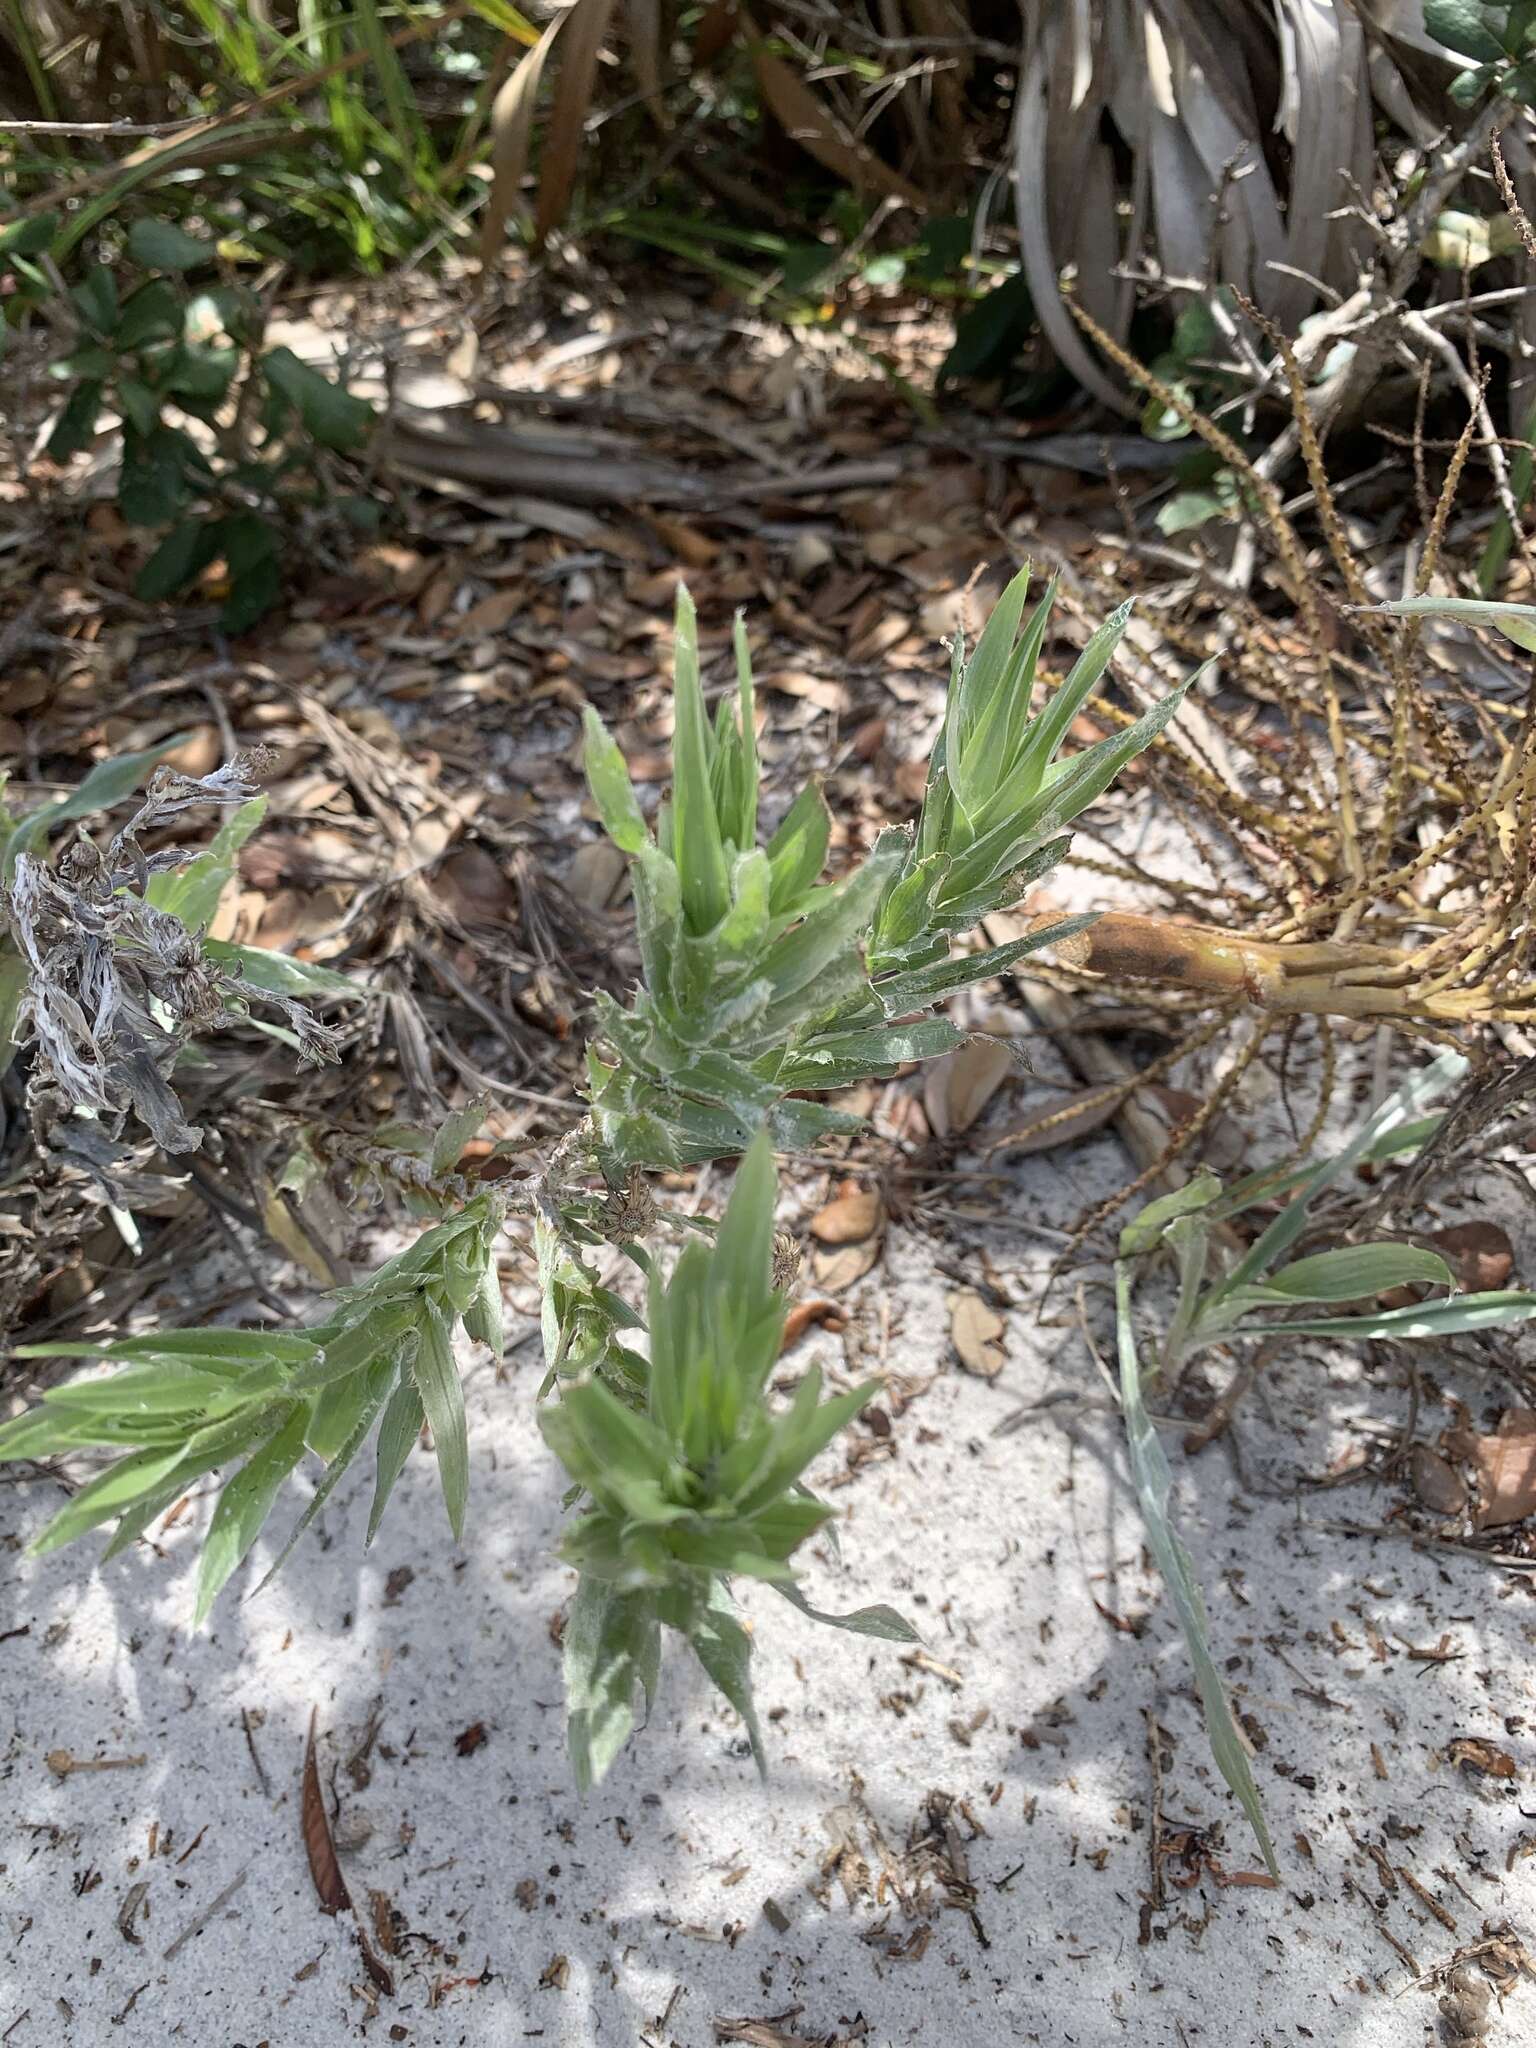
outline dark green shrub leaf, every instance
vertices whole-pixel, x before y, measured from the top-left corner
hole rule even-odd
[[[261,359],[261,368],[269,387],[297,411],[306,431],[322,445],[345,452],[361,446],[373,421],[373,409],[363,400],[353,397],[334,381],[302,362],[290,349],[280,348],[266,352]]]
[[[0,230],[0,261],[39,254],[48,248],[61,224],[61,216],[57,210],[49,210],[15,222]]]
[[[1426,31],[1444,46],[1481,63],[1497,62],[1506,52],[1499,17],[1509,17],[1510,8],[1475,4],[1477,0],[1423,0],[1423,18]]]
[[[270,521],[257,513],[239,513],[220,519],[215,529],[218,548],[224,557],[232,575],[237,578],[264,561],[275,559],[279,552],[279,536]]]
[[[185,310],[182,332],[185,339],[193,343],[209,343],[222,333],[237,342],[248,341],[253,333],[256,309],[251,294],[238,287],[219,286],[209,290],[198,291],[190,299]]]
[[[173,351],[169,362],[159,381],[162,389],[183,399],[215,404],[227,395],[239,361],[238,351],[231,347],[216,347],[204,344],[183,343]]]
[[[1448,88],[1448,95],[1458,107],[1469,109],[1475,105],[1496,75],[1497,67],[1490,64],[1484,64],[1469,69],[1457,75]]]
[[[112,369],[114,358],[109,351],[99,346],[86,346],[51,366],[51,374],[59,379],[72,378],[88,378],[103,379]]]
[[[140,379],[133,377],[119,377],[115,387],[116,400],[124,419],[140,434],[148,435],[154,431],[160,421],[160,402],[155,393]]]
[[[1033,298],[1022,272],[1009,278],[965,310],[956,323],[954,340],[936,378],[940,386],[958,379],[981,379],[1003,376],[1018,353],[1035,321]]]
[[[154,342],[173,339],[180,333],[182,321],[181,303],[174,287],[162,280],[154,280],[145,284],[132,293],[124,305],[113,337],[120,350],[136,350]]]
[[[71,394],[53,427],[47,443],[47,452],[54,462],[65,462],[91,444],[104,395],[101,380],[92,379],[81,382]]]
[[[193,516],[175,525],[140,571],[135,583],[135,595],[145,602],[160,602],[186,586],[213,560],[218,551],[216,525]]]
[[[114,329],[118,312],[118,292],[112,273],[105,265],[90,266],[69,295],[84,320],[102,335],[110,335]]]
[[[209,243],[191,235],[173,223],[146,218],[133,222],[128,235],[128,252],[134,262],[146,268],[182,272],[213,260],[213,249]]]
[[[155,526],[167,524],[177,516],[186,501],[188,487],[183,436],[162,425],[146,435],[125,428],[122,465],[118,491],[118,505],[123,517],[132,524]]]
[[[274,554],[265,554],[254,559],[233,578],[230,590],[221,610],[220,622],[226,632],[233,634],[244,633],[268,612],[280,596],[282,582],[280,566]]]
[[[354,494],[344,494],[333,501],[334,508],[355,530],[365,533],[377,532],[382,524],[383,507],[373,499]]]

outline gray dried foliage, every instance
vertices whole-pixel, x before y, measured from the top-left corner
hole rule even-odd
[[[299,1039],[301,1057],[320,1063],[337,1059],[335,1036],[293,999],[249,988],[235,972],[206,958],[200,940],[180,919],[144,900],[152,876],[184,867],[195,854],[175,845],[145,851],[145,839],[196,806],[241,804],[256,794],[254,778],[267,763],[261,751],[243,754],[208,776],[192,779],[163,767],[154,774],[139,808],[103,849],[82,832],[52,866],[32,853],[20,853],[9,890],[0,893],[0,905],[27,968],[27,983],[15,1025],[18,1042],[36,1045],[29,1106],[38,1137],[106,1177],[124,1155],[117,1142],[130,1111],[168,1155],[191,1152],[202,1144],[203,1130],[187,1120],[169,1077],[188,1040],[213,1028],[254,999],[279,1011]]]

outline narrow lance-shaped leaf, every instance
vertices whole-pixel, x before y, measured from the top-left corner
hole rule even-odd
[[[969,740],[981,723],[1002,684],[1027,599],[1031,576],[1028,564],[1007,585],[994,606],[970,659],[960,663],[958,681],[950,689],[945,726],[946,762],[956,798],[968,809],[966,766]]]
[[[248,1553],[272,1509],[282,1485],[304,1453],[305,1414],[297,1407],[267,1441],[223,1487],[214,1510],[201,1557],[193,1623],[194,1628],[201,1628],[220,1590]]]
[[[368,1370],[356,1422],[349,1436],[338,1448],[313,1496],[272,1564],[254,1591],[259,1594],[280,1571],[305,1533],[318,1516],[362,1448],[377,1419],[389,1388],[392,1361],[376,1361]]]
[[[1267,1276],[1263,1282],[1243,1287],[1227,1297],[1230,1302],[1334,1302],[1363,1300],[1392,1288],[1421,1284],[1451,1287],[1454,1278],[1445,1260],[1433,1252],[1391,1242],[1339,1248],[1292,1262]]]
[[[456,1540],[462,1540],[468,1485],[468,1440],[462,1386],[453,1354],[448,1320],[431,1300],[424,1302],[419,1341],[411,1366],[437,1452],[440,1480],[451,1529]]]
[[[831,825],[830,814],[820,788],[813,784],[801,790],[766,848],[772,873],[772,908],[777,914],[789,910],[815,884],[824,866]]]
[[[733,623],[733,642],[738,678],[738,714],[741,731],[744,783],[744,802],[737,850],[744,852],[756,845],[758,797],[761,775],[756,743],[754,690],[750,649],[744,615],[738,610]]]
[[[634,856],[649,840],[649,832],[620,749],[591,706],[584,711],[584,765],[588,784],[605,830],[621,851]]]
[[[710,741],[700,682],[696,619],[690,595],[680,583],[676,606],[672,814],[673,851],[680,879],[683,905],[689,929],[698,935],[713,929],[730,905],[726,861],[711,788]]]
[[[1082,707],[1098,683],[1125,632],[1134,603],[1126,599],[1094,632],[1062,685],[1054,692],[1028,730],[1026,742],[1031,760],[1038,770],[1037,789]]]
[[[796,1584],[779,1582],[774,1589],[808,1617],[820,1623],[876,1639],[917,1644],[921,1639],[908,1622],[894,1609],[887,1605],[878,1604],[840,1614],[823,1611],[812,1606]]]
[[[371,1546],[394,1487],[418,1439],[425,1415],[412,1369],[417,1338],[414,1333],[402,1345],[396,1385],[381,1419],[376,1446],[376,1481],[364,1546]]]
[[[10,881],[18,854],[34,851],[58,825],[113,807],[138,788],[147,771],[186,740],[187,734],[177,732],[152,748],[107,760],[92,770],[71,794],[36,811],[14,828],[6,845],[0,868],[0,880]]]
[[[708,1607],[687,1632],[690,1646],[707,1675],[739,1715],[745,1727],[760,1777],[767,1778],[767,1759],[753,1697],[750,1671],[751,1639],[727,1607],[728,1596],[718,1578],[711,1581]]]
[[[583,1572],[566,1621],[562,1642],[569,1751],[578,1788],[584,1794],[601,1781],[633,1730],[635,1690],[654,1692],[660,1632],[652,1595],[645,1592],[624,1592]]]

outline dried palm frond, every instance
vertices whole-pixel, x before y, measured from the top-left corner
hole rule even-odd
[[[1042,323],[1064,363],[1101,400],[1128,411],[1128,396],[1086,346],[1063,304],[1058,278],[1071,268],[1085,309],[1123,344],[1135,303],[1133,275],[1207,294],[1222,283],[1242,289],[1268,315],[1290,329],[1323,300],[1351,292],[1375,243],[1366,210],[1376,183],[1378,111],[1414,146],[1427,147],[1456,114],[1445,92],[1457,64],[1423,29],[1419,8],[1384,0],[1359,7],[1342,0],[1084,0],[1072,7],[1028,0],[1014,127],[1014,157],[1023,267]]]

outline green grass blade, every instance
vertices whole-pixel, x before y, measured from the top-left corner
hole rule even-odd
[[[1271,1269],[1304,1228],[1310,1203],[1323,1189],[1403,1125],[1415,1120],[1430,1102],[1463,1076],[1469,1063],[1459,1054],[1447,1051],[1406,1080],[1363,1125],[1339,1153],[1310,1170],[1289,1202],[1209,1299],[1222,1299],[1232,1290],[1252,1282]]]
[[[1453,1297],[1371,1315],[1306,1318],[1245,1326],[1241,1334],[1291,1334],[1346,1338],[1407,1340],[1437,1338],[1514,1325],[1536,1319],[1536,1294],[1520,1290],[1505,1290]]]
[[[1168,1515],[1171,1473],[1144,1404],[1132,1319],[1130,1269],[1122,1262],[1116,1262],[1115,1279],[1121,1394],[1132,1476],[1151,1548],[1174,1606],[1186,1642],[1202,1704],[1208,1736],[1217,1766],[1250,1822],[1271,1877],[1278,1877],[1278,1868],[1246,1748],[1236,1724],[1210,1646],[1208,1617],[1189,1557]]]

